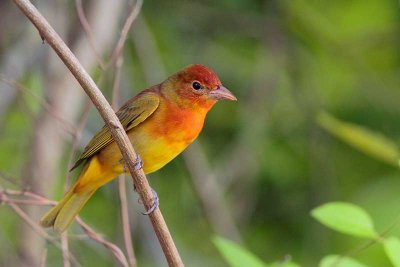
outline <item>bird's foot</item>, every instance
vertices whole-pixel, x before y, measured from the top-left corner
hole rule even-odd
[[[153,194],[152,200],[153,202],[152,206],[145,212],[142,212],[143,215],[148,215],[152,213],[159,205],[159,198],[157,192],[153,189],[151,187],[151,190]],[[139,197],[138,202],[141,204],[143,204],[142,200]],[[136,188],[135,189],[136,191]]]
[[[136,158],[134,163],[134,167],[137,171],[143,168],[143,164],[144,165],[142,160],[140,156],[138,155],[140,154],[136,154]],[[123,172],[125,173],[129,173],[129,169],[128,166],[122,158],[118,163],[123,165]]]
[[[135,170],[139,170],[142,169],[144,164],[143,165],[143,161],[138,153],[137,155],[136,153],[136,159],[134,164],[135,168]]]

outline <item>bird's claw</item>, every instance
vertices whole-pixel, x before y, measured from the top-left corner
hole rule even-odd
[[[140,154],[136,154],[136,159],[134,163],[134,167],[136,171],[137,171],[143,168],[143,164],[144,165],[142,160],[140,156],[138,155]],[[129,171],[128,165],[127,165],[123,159],[122,159],[118,162],[121,164],[123,164],[123,171],[124,173],[128,173]]]
[[[135,168],[135,170],[139,170],[142,169],[144,164],[143,165],[143,161],[138,153],[137,155],[136,153],[136,159],[134,164]]]
[[[143,215],[148,215],[152,213],[159,205],[159,198],[156,191],[152,189],[151,189],[153,194],[153,198],[152,199],[153,203],[151,207],[145,212],[142,212]],[[140,198],[139,197],[138,202],[142,204],[142,202]]]

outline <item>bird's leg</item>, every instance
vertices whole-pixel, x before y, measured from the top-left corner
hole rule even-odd
[[[153,203],[149,210],[145,211],[147,212],[142,212],[143,215],[148,215],[152,213],[159,205],[159,198],[157,192],[153,189],[151,187],[152,194],[153,192],[153,197],[152,199]],[[138,202],[141,204],[143,204],[141,199],[139,197]],[[134,185],[134,189],[136,192],[136,188]]]
[[[136,158],[134,164],[135,170],[137,170],[137,171],[143,168],[143,162],[140,156],[138,155],[140,154],[136,154]],[[123,165],[123,171],[124,173],[128,173],[129,171],[129,169],[127,165],[123,159],[121,159],[118,163]]]
[[[151,188],[153,194],[153,198],[152,199],[153,203],[151,207],[145,212],[144,213],[142,212],[143,215],[148,215],[152,213],[159,205],[159,198],[156,191],[155,190]]]
[[[147,212],[141,213],[144,215],[148,215],[152,213],[159,205],[159,198],[155,190],[151,188],[153,195],[152,199],[153,203],[149,210],[145,211]],[[136,154],[136,159],[134,163],[135,170],[139,170],[143,168],[143,162],[139,154]],[[122,159],[118,162],[121,164],[123,164],[123,171],[125,172],[129,172],[127,164],[125,163],[123,159]],[[136,185],[134,183],[134,191],[138,191],[136,189]],[[140,198],[139,197],[138,202],[142,204],[142,202]]]

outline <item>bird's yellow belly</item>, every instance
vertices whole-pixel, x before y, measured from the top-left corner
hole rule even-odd
[[[156,171],[164,166],[178,155],[197,137],[198,133],[185,133],[181,131],[172,131],[166,135],[159,135],[155,136],[149,132],[152,130],[140,125],[128,133],[128,136],[137,154],[139,155],[143,162],[143,169],[146,174]],[[116,176],[124,172],[124,168],[122,160],[122,156],[116,143],[113,142],[102,150],[99,154],[98,157],[103,166],[107,169],[112,169]]]
[[[146,174],[156,171],[161,168],[173,159],[178,155],[189,145],[192,140],[179,140],[171,141],[164,137],[160,136],[156,138],[150,136],[141,132],[133,132],[135,133],[129,134],[129,136],[137,154],[139,154],[143,162],[143,169]]]

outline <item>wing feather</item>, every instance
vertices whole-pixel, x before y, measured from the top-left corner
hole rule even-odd
[[[116,114],[126,132],[132,129],[139,124],[148,118],[156,110],[159,105],[159,98],[157,94],[151,92],[147,92],[141,94],[129,101],[123,106],[120,109]],[[103,126],[103,128],[99,132],[98,131],[85,148],[84,151],[78,160],[71,169],[71,171],[77,167],[86,159],[94,155],[113,141],[111,134],[107,126]]]

